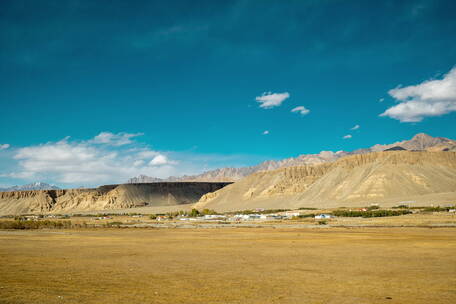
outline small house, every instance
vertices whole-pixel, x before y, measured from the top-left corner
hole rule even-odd
[[[329,219],[333,217],[329,214],[318,214],[320,215],[316,215],[315,218],[316,219]]]

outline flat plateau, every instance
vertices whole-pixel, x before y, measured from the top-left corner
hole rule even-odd
[[[257,303],[456,303],[456,228],[367,228],[329,228],[323,229],[246,228],[220,229],[124,229],[112,228],[57,230],[0,231],[0,303]]]

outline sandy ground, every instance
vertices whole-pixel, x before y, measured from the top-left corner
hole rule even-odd
[[[261,229],[114,229],[0,231],[0,303],[263,303],[456,303],[456,228],[393,228]]]

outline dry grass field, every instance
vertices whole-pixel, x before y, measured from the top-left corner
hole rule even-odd
[[[0,231],[0,303],[254,303],[456,303],[456,228],[375,228],[279,229],[266,228],[256,229],[132,229],[37,230],[29,231]]]

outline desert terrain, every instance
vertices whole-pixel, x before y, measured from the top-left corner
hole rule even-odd
[[[454,303],[456,299],[456,230],[449,228],[341,228],[307,229],[238,228],[238,229],[80,229],[65,230],[0,231],[0,303],[402,303]]]

